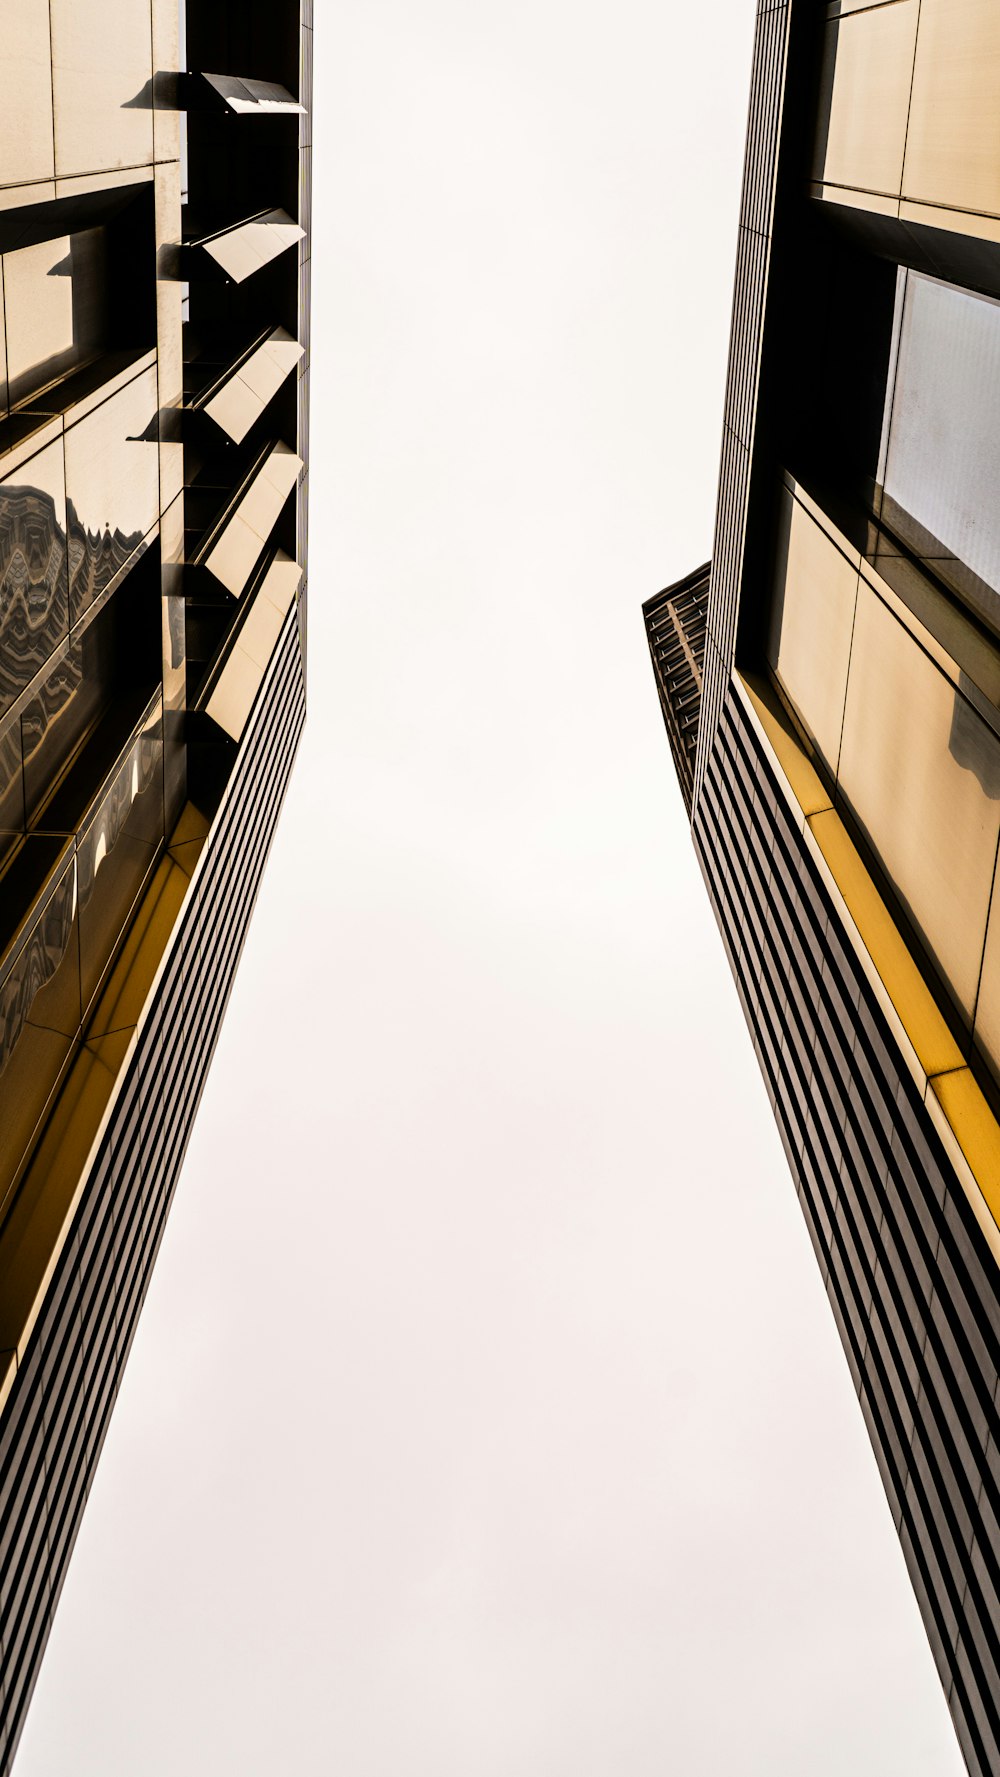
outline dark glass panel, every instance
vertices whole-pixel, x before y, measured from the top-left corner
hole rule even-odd
[[[888,389],[884,448],[882,518],[916,556],[1000,632],[1000,396],[1000,303],[910,271],[900,282],[901,309],[895,376]]]
[[[0,711],[6,709],[46,663],[68,630],[68,601],[66,519],[62,440],[42,451],[0,484]]]
[[[157,385],[155,367],[149,368],[65,433],[66,469],[70,565],[70,604],[73,622],[110,586],[157,520],[159,490]]]
[[[78,843],[80,898],[81,964],[84,1005],[89,1004],[115,948],[163,838],[162,714],[159,700],[125,754],[80,833]]]

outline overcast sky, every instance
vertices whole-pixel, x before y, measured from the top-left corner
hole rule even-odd
[[[646,652],[640,601],[707,558],[711,543],[753,12],[750,0],[683,7],[665,0],[317,0],[309,729],[22,1745],[17,1777],[803,1777],[958,1777],[963,1770],[850,1381],[689,843]]]

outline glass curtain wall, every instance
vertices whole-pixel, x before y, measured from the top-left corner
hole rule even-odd
[[[870,546],[857,550],[789,476],[783,486],[767,654],[770,669],[828,774],[836,798],[865,838],[977,1046],[1000,1079],[1000,895],[995,886],[1000,825],[1000,397],[1000,303],[920,274],[900,270]]]

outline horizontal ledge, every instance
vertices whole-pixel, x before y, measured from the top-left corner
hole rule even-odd
[[[203,73],[190,75],[181,84],[181,94],[189,109],[202,108],[206,103],[233,115],[242,116],[294,116],[304,114],[305,109],[288,90],[277,83],[242,76]]]
[[[279,440],[260,458],[191,562],[192,569],[204,569],[219,586],[232,597],[239,598],[247,586],[289,495],[296,484],[303,468],[303,460]]]
[[[245,617],[235,634],[228,651],[210,682],[204,702],[205,712],[232,741],[240,742],[256,697],[267,671],[288,613],[297,595],[303,579],[303,569],[282,551],[278,551],[252,597]]]
[[[201,396],[191,404],[191,411],[204,413],[234,443],[240,444],[264,412],[285,381],[298,366],[304,355],[304,349],[283,327],[276,327],[262,338]]]
[[[305,230],[282,209],[265,211],[223,230],[184,242],[180,251],[181,275],[197,274],[197,269],[207,261],[211,270],[235,283],[241,283],[305,238]]]

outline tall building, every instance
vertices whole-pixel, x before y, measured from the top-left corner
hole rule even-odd
[[[0,1773],[9,1769],[146,1290],[304,721],[312,0],[0,0],[0,819]]]
[[[650,643],[696,849],[969,1771],[1000,1772],[1000,876],[1000,150],[1000,10],[993,0],[761,1],[758,11],[711,579],[694,574],[646,606]]]

